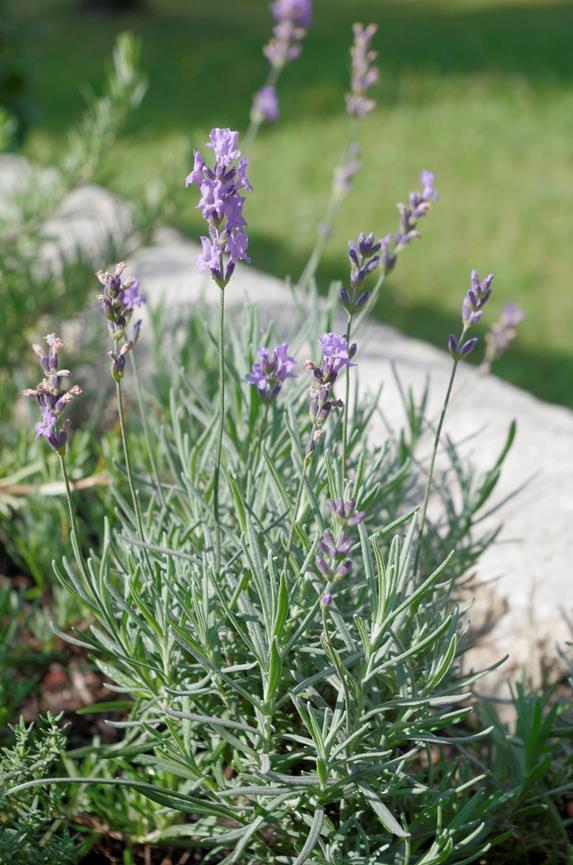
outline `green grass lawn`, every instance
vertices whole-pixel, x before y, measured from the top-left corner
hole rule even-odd
[[[573,406],[573,292],[571,276],[571,232],[573,225],[573,6],[572,2],[480,0],[315,0],[315,23],[305,42],[303,56],[286,70],[280,85],[282,116],[279,125],[260,134],[253,153],[252,178],[256,191],[247,204],[253,264],[279,275],[298,276],[312,247],[328,194],[331,172],[343,146],[349,125],[342,106],[348,75],[347,53],[353,20],[378,22],[381,78],[377,91],[378,109],[362,125],[363,169],[345,206],[319,272],[321,284],[347,277],[346,242],[361,230],[382,233],[396,226],[395,203],[416,185],[420,168],[434,170],[442,199],[423,225],[423,239],[405,252],[376,310],[380,319],[442,346],[450,330],[458,330],[459,310],[471,267],[497,275],[489,321],[509,299],[517,301],[527,313],[517,344],[496,371],[546,399]],[[271,30],[267,0],[148,0],[146,12],[118,18],[79,12],[72,0],[7,0],[15,16],[28,19],[27,54],[32,99],[36,107],[35,124],[25,146],[26,153],[48,159],[82,107],[81,81],[97,86],[102,80],[101,58],[110,51],[117,31],[130,29],[143,38],[143,61],[151,83],[146,99],[105,168],[103,179],[120,191],[136,192],[165,164],[181,139],[202,145],[212,124],[245,129],[252,91],[262,84],[267,68],[260,48]],[[196,195],[183,189],[175,205],[177,225],[196,237],[201,223],[194,209]]]

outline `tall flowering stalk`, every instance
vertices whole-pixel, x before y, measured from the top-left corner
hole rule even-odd
[[[360,320],[366,315],[374,305],[387,275],[394,269],[399,255],[412,241],[421,238],[419,222],[428,214],[433,204],[439,200],[439,193],[435,185],[435,174],[425,168],[420,174],[421,189],[410,192],[407,203],[400,202],[396,205],[399,213],[399,223],[396,231],[385,234],[381,240],[380,258],[382,267],[377,281],[359,315]]]
[[[506,351],[508,347],[515,338],[518,326],[523,320],[524,314],[521,308],[515,303],[507,303],[503,309],[499,319],[492,325],[485,338],[486,343],[486,347],[484,360],[480,367],[480,371],[484,373],[489,373],[494,362]]]
[[[309,413],[312,426],[304,457],[303,466],[291,518],[287,541],[287,560],[289,555],[308,468],[318,444],[325,434],[324,428],[333,408],[343,408],[343,400],[334,397],[333,389],[340,371],[345,367],[350,366],[357,347],[355,344],[349,345],[345,336],[339,336],[331,331],[320,336],[319,341],[322,352],[322,359],[319,366],[311,360],[305,362],[306,368],[313,373],[313,383],[309,391],[310,399]]]
[[[350,241],[348,245],[348,254],[350,262],[350,288],[341,288],[339,295],[340,301],[347,314],[346,344],[350,344],[353,317],[363,308],[368,301],[370,294],[366,286],[368,277],[379,267],[381,259],[379,254],[382,248],[382,241],[375,241],[373,232],[367,236],[362,232],[356,242]],[[343,413],[342,438],[342,477],[344,482],[346,475],[346,462],[348,439],[348,421],[350,390],[350,371],[348,367],[346,371],[345,394]]]
[[[140,505],[134,482],[125,422],[122,385],[127,355],[131,353],[140,335],[141,319],[137,320],[129,333],[129,326],[135,310],[143,305],[145,299],[140,290],[140,283],[132,277],[123,278],[127,263],[121,262],[116,265],[113,273],[101,270],[95,273],[104,290],[97,298],[108,324],[108,331],[114,346],[108,353],[111,363],[111,374],[115,383],[119,422],[127,477],[141,542],[145,541],[143,522]]]
[[[34,344],[33,348],[38,357],[44,377],[36,387],[24,390],[23,395],[27,398],[36,399],[43,419],[35,425],[35,438],[46,438],[50,446],[57,453],[65,484],[71,529],[74,536],[74,551],[79,550],[77,526],[71,496],[71,488],[65,458],[71,424],[69,418],[61,422],[60,417],[68,406],[82,391],[78,385],[65,386],[71,374],[69,370],[60,368],[60,354],[64,345],[63,340],[53,332],[44,337],[49,349],[46,353],[40,345]],[[83,563],[78,554],[79,562],[83,568]]]
[[[213,503],[215,527],[215,569],[219,571],[221,560],[221,535],[219,514],[220,474],[225,411],[224,340],[224,292],[239,261],[249,262],[248,249],[247,223],[243,215],[244,199],[240,192],[252,189],[247,176],[248,159],[242,155],[238,147],[239,133],[228,128],[214,128],[210,134],[210,139],[206,146],[212,150],[215,158],[213,167],[207,165],[199,151],[194,151],[194,167],[186,179],[186,186],[195,185],[199,187],[201,197],[198,206],[208,226],[208,236],[201,236],[202,252],[197,261],[199,272],[209,271],[213,280],[219,289],[219,419],[213,488]]]
[[[484,308],[491,296],[494,275],[490,274],[481,281],[476,271],[472,269],[470,277],[470,286],[463,300],[461,315],[462,321],[462,328],[459,338],[451,333],[448,338],[448,349],[453,362],[450,376],[436,431],[429,465],[421,511],[414,570],[417,571],[421,549],[421,543],[426,522],[428,506],[436,458],[444,422],[454,384],[459,362],[467,358],[478,342],[478,338],[474,336],[466,339],[468,333],[482,318]]]
[[[263,52],[270,64],[270,68],[265,85],[254,94],[250,117],[250,124],[246,138],[246,150],[250,150],[262,123],[275,123],[279,115],[279,103],[276,85],[285,66],[299,56],[302,50],[302,41],[312,21],[312,0],[273,0],[270,5],[270,11],[275,22],[271,39],[263,48]]]
[[[379,77],[379,69],[373,65],[378,53],[371,48],[371,42],[378,28],[375,24],[364,25],[356,22],[353,26],[353,42],[350,49],[351,63],[351,90],[345,95],[346,111],[350,118],[350,125],[347,143],[340,161],[334,170],[331,193],[323,219],[319,226],[318,238],[314,249],[299,280],[299,288],[305,289],[313,278],[322,257],[327,241],[331,237],[337,213],[342,203],[351,191],[354,178],[361,166],[359,145],[357,139],[359,123],[376,105],[375,101],[367,94]]]

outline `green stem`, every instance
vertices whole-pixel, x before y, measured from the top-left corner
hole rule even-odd
[[[123,397],[121,385],[120,381],[116,381],[116,392],[121,435],[127,477],[137,522],[141,541],[145,543],[145,536],[141,511],[133,479],[132,469],[124,417]]]
[[[58,456],[66,490],[66,495],[70,525],[70,529],[72,536],[72,546],[76,559],[76,563],[84,576],[87,574],[87,567],[81,551],[80,540],[73,506],[71,486],[66,464],[65,456],[59,453]]]
[[[221,562],[221,535],[219,513],[219,500],[220,472],[224,426],[225,402],[225,391],[224,386],[225,382],[224,367],[224,288],[220,287],[219,306],[219,324],[218,347],[219,361],[218,365],[219,379],[219,419],[215,465],[213,501],[213,506],[215,526],[215,571],[219,573]]]
[[[425,487],[420,519],[420,526],[418,536],[418,541],[414,565],[414,573],[417,574],[421,550],[421,544],[425,527],[429,500],[435,465],[438,450],[443,426],[452,391],[459,361],[456,357],[453,362],[450,376],[436,431]],[[459,341],[459,345],[462,345],[468,328],[464,326]]]
[[[300,507],[308,466],[308,460],[305,458],[292,513],[291,521],[287,538],[287,543],[285,561],[285,572],[288,565],[288,561],[292,545],[298,512]]]
[[[333,229],[336,216],[345,197],[333,190],[329,198],[324,217],[320,225],[320,230],[317,240],[302,274],[297,283],[297,289],[302,290],[307,288],[314,276],[319,265],[325,248]],[[337,167],[345,164],[350,157],[351,149],[356,140],[357,122],[354,118],[350,125],[348,137],[342,158]]]
[[[166,504],[161,484],[153,451],[150,440],[148,426],[142,396],[138,369],[133,352],[130,353],[132,369],[134,376],[136,396],[147,450],[158,494],[162,507],[165,508]]]
[[[348,424],[349,410],[350,388],[350,367],[347,367],[345,381],[345,397],[343,411],[342,442],[342,482],[343,488],[346,477],[346,462],[348,438]],[[350,346],[351,325],[352,323],[352,317],[349,313],[347,322],[346,337],[347,351]]]

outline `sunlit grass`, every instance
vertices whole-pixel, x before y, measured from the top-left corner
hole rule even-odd
[[[573,62],[570,47],[573,7],[570,3],[387,0],[316,0],[316,20],[299,61],[286,70],[281,86],[282,121],[276,128],[264,131],[253,153],[252,174],[256,190],[248,205],[253,261],[259,268],[296,277],[302,270],[326,201],[331,172],[346,138],[347,121],[342,109],[348,71],[346,54],[352,20],[376,20],[381,28],[377,38],[382,72],[378,108],[362,125],[363,169],[330,242],[319,279],[346,278],[346,240],[360,230],[389,231],[396,222],[395,202],[415,186],[421,167],[435,170],[443,198],[423,226],[424,238],[405,254],[377,310],[380,318],[440,345],[455,326],[470,267],[497,273],[492,315],[509,299],[520,302],[527,316],[515,349],[497,371],[547,399],[573,405],[573,299],[569,262],[573,191]],[[211,124],[245,128],[252,91],[261,84],[267,68],[259,49],[270,29],[267,5],[263,0],[202,0],[147,3],[148,12],[119,19],[79,13],[71,2],[12,2],[14,12],[35,21],[29,35],[30,86],[37,117],[25,151],[45,158],[54,153],[66,129],[82,107],[78,82],[100,83],[102,56],[110,51],[116,32],[130,27],[144,39],[143,60],[151,81],[147,98],[101,178],[121,191],[136,193],[184,139],[200,145]],[[192,196],[183,189],[175,206],[178,225],[195,236],[200,228]]]

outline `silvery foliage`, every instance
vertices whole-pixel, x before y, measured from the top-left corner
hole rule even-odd
[[[103,783],[126,783],[166,808],[173,822],[154,834],[154,842],[171,838],[206,849],[226,862],[327,863],[427,863],[472,861],[488,848],[498,796],[472,761],[472,748],[489,732],[473,722],[471,687],[483,673],[464,670],[463,653],[469,642],[467,621],[456,599],[456,584],[467,575],[487,539],[473,529],[499,475],[499,462],[485,477],[459,477],[464,489],[461,506],[447,507],[433,524],[419,574],[413,571],[420,486],[416,452],[427,422],[422,408],[406,395],[407,429],[377,444],[368,441],[368,423],[377,409],[378,395],[358,401],[351,417],[349,489],[340,489],[339,422],[334,419],[310,466],[290,553],[285,550],[289,514],[302,468],[308,432],[308,380],[303,371],[268,409],[244,379],[261,336],[256,308],[246,307],[241,325],[230,329],[226,352],[227,396],[222,493],[222,568],[214,571],[211,488],[217,417],[213,410],[215,347],[205,324],[208,312],[198,307],[186,328],[155,338],[158,346],[156,372],[145,371],[156,422],[153,443],[162,479],[162,496],[143,468],[137,471],[145,537],[140,539],[132,506],[117,492],[121,519],[86,563],[75,544],[75,559],[56,566],[58,577],[87,611],[91,626],[67,638],[90,651],[115,692],[134,700],[128,720],[115,723],[126,730],[126,752],[140,769],[138,779],[107,779]],[[326,618],[319,602],[324,583],[315,565],[316,547],[330,519],[327,500],[345,492],[367,516],[357,528],[353,573],[339,584]],[[314,298],[304,309],[292,306],[293,353],[302,360],[316,350],[316,336],[331,327],[332,301],[326,309]],[[436,548],[449,548],[465,525],[461,551],[433,561]],[[171,344],[180,367],[172,371],[165,355]]]

